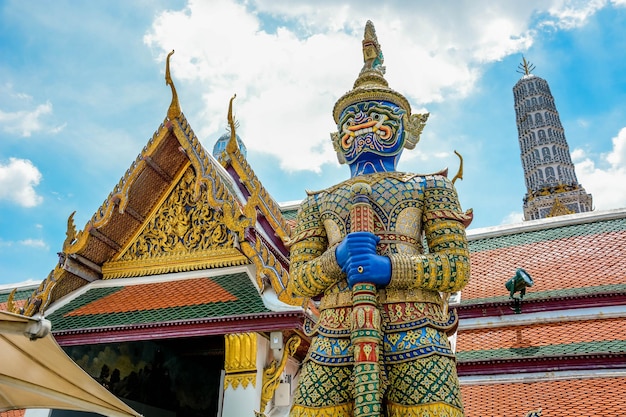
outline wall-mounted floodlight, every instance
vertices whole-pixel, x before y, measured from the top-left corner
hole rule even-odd
[[[532,287],[534,283],[533,279],[530,276],[524,269],[518,268],[515,275],[510,279],[506,282],[505,287],[510,293],[510,297],[513,301],[512,310],[517,314],[521,314],[521,303],[524,296],[526,292],[526,287]],[[519,292],[519,298],[514,295]]]

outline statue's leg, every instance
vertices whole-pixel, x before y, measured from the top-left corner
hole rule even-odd
[[[290,417],[352,417],[353,404],[351,390],[351,380],[352,366],[329,366],[310,361],[306,361],[303,365],[294,399],[294,404],[290,413]]]
[[[416,416],[423,417],[464,417],[455,362],[452,357],[432,354],[430,356],[422,357],[409,361],[391,364],[387,365],[387,374],[389,383],[386,398],[387,417],[412,417]]]

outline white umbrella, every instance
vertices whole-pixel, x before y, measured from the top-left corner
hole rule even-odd
[[[50,334],[50,322],[42,318],[32,318],[0,310],[0,411],[35,408],[61,409],[94,412],[107,416],[116,417],[141,416],[92,378],[66,355]]]

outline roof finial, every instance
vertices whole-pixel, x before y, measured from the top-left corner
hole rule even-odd
[[[228,129],[230,132],[230,138],[227,144],[227,150],[231,152],[237,149],[237,139],[236,130],[237,124],[233,116],[232,108],[233,102],[236,97],[235,93],[230,100],[229,105],[227,118],[229,127]]]
[[[170,85],[172,92],[172,100],[170,105],[168,109],[167,116],[169,120],[173,120],[181,115],[181,111],[175,87],[170,74],[170,56],[175,53],[173,49],[167,56],[166,61],[166,70],[165,75],[166,85]]]
[[[515,71],[524,75],[531,75],[531,72],[535,69],[535,65],[534,65],[526,60],[524,56],[523,59],[522,63],[518,65],[518,69]]]

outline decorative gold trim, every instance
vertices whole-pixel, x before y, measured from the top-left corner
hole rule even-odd
[[[229,157],[222,160],[222,165],[226,167],[229,165],[233,168],[239,177],[239,181],[249,190],[250,196],[245,203],[243,211],[250,220],[253,227],[256,223],[256,211],[258,210],[263,214],[270,224],[278,237],[282,240],[289,237],[291,232],[291,228],[282,215],[278,205],[263,186],[248,163],[236,144],[236,130],[237,124],[234,119],[232,109],[232,105],[236,95],[234,95],[229,102],[228,120],[231,136],[225,151]]]
[[[572,214],[575,212],[573,211],[568,208],[557,198],[555,198],[553,205],[549,213],[546,217],[555,217],[563,215]]]
[[[205,268],[230,266],[248,264],[249,260],[235,248],[235,235],[228,229],[227,222],[219,210],[194,199],[192,193],[196,178],[193,168],[188,163],[185,169],[158,202],[149,217],[121,251],[110,261],[106,262],[103,266],[104,279],[146,275],[150,274],[196,270]],[[205,198],[206,190],[202,189],[200,197]]]
[[[224,381],[224,390],[226,390],[230,385],[234,391],[241,385],[244,389],[251,384],[254,388],[256,385],[256,373],[243,373],[245,374],[226,375]]]
[[[57,263],[54,269],[50,272],[48,276],[30,296],[24,305],[22,314],[26,316],[32,316],[38,313],[43,313],[50,302],[50,297],[53,289],[57,283],[64,271]]]
[[[123,213],[128,201],[128,191],[134,182],[139,176],[145,167],[146,164],[144,158],[153,154],[158,146],[169,133],[165,126],[161,125],[157,131],[152,136],[142,151],[133,162],[124,175],[104,202],[87,223],[82,231],[75,233],[72,241],[67,241],[67,245],[62,249],[65,254],[77,253],[82,250],[86,246],[90,236],[89,231],[103,226],[108,223],[117,205],[120,213]],[[70,221],[68,218],[68,229],[70,226]]]
[[[103,279],[109,279],[120,278],[177,272],[190,271],[204,269],[227,267],[248,264],[250,261],[235,248],[226,248],[206,251],[199,251],[191,253],[174,253],[152,258],[143,259],[123,260],[112,261],[104,263],[102,267]]]
[[[117,261],[127,252],[129,248],[144,231],[145,227],[153,221],[156,215],[163,204],[170,196],[172,192],[179,184],[182,178],[190,165],[188,161],[182,168],[170,185],[170,187],[162,194],[161,198],[157,201],[152,210],[146,217],[143,225],[137,229],[135,233],[119,251],[112,257],[111,261]]]
[[[241,183],[248,190],[250,195],[242,208],[237,211],[231,202],[225,202],[223,206],[224,222],[229,228],[239,234],[241,250],[256,265],[256,282],[262,292],[267,278],[281,301],[293,305],[304,305],[305,299],[293,297],[286,291],[288,279],[288,271],[283,268],[280,262],[264,242],[258,239],[253,244],[244,239],[244,232],[247,227],[256,227],[257,213],[261,212],[269,223],[277,237],[283,241],[287,241],[291,233],[291,228],[282,215],[279,207],[262,185],[236,144],[236,129],[237,125],[234,119],[232,105],[236,95],[229,100],[228,119],[231,136],[225,151],[227,158],[221,158],[221,162],[224,167],[232,167],[237,174]]]
[[[265,368],[263,373],[261,399],[260,404],[260,411],[255,413],[255,417],[266,417],[264,412],[267,405],[274,395],[280,381],[279,378],[285,368],[289,356],[293,356],[301,342],[301,338],[297,335],[293,335],[286,342],[280,362],[273,360],[268,367]]]
[[[256,363],[257,355],[257,333],[250,332],[248,333],[225,334],[225,358],[224,367],[225,371],[224,390],[231,386],[236,390],[241,384],[245,389],[250,383],[256,388],[256,381],[257,367]]]
[[[262,293],[265,286],[265,278],[269,279],[271,286],[276,292],[278,299],[287,304],[297,306],[303,306],[307,300],[301,297],[296,297],[286,290],[289,277],[289,273],[276,258],[274,254],[258,239],[253,245],[246,241],[242,241],[240,245],[242,252],[253,262],[256,267],[256,281]]]

